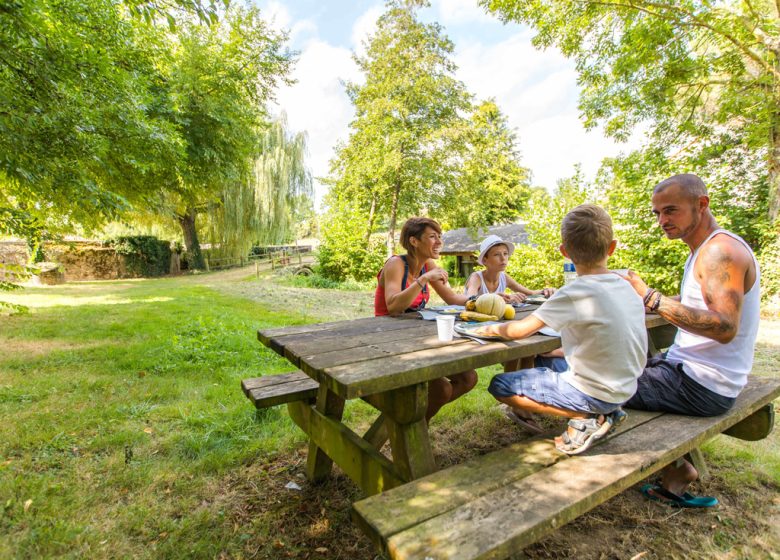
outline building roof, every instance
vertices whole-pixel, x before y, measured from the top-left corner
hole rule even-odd
[[[496,235],[515,244],[529,244],[528,237],[526,232],[524,223],[513,223],[513,224],[490,226],[486,228],[480,228],[475,233],[476,237],[472,237],[468,228],[461,228],[444,232],[442,236],[443,246],[441,253],[442,255],[454,254],[478,252],[480,242],[489,235]]]

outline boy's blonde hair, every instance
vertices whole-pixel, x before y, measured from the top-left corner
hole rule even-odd
[[[605,209],[593,204],[583,204],[573,209],[564,217],[561,227],[561,233],[563,245],[571,260],[576,264],[592,265],[602,260],[608,255],[609,246],[613,239],[612,221]]]

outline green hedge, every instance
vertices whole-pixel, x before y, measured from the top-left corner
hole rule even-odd
[[[170,269],[171,249],[168,241],[161,240],[153,236],[142,236],[126,236],[118,237],[107,242],[118,254],[125,256],[128,269],[133,273],[145,277],[162,276],[168,274]]]

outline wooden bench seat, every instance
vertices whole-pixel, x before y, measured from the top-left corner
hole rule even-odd
[[[780,396],[780,380],[754,378],[743,391],[731,412],[718,417],[700,418],[669,414],[629,411],[628,421],[604,441],[582,455],[569,457],[555,450],[552,440],[539,438],[522,442],[435,473],[355,503],[352,517],[377,545],[392,559],[461,560],[483,558],[506,558],[624,490],[722,432],[753,440],[768,435],[773,418],[772,400]]]
[[[241,382],[243,392],[251,401],[259,409],[302,400],[306,401],[315,399],[320,385],[303,372],[299,370],[288,374],[271,375],[262,377],[246,379]]]

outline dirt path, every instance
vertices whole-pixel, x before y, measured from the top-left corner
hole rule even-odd
[[[195,282],[220,292],[252,300],[260,303],[272,310],[288,312],[292,310],[300,311],[305,317],[313,322],[343,320],[373,315],[373,294],[367,292],[289,287],[278,281],[286,273],[271,270],[269,266],[263,267],[258,278],[254,265],[192,277]]]

